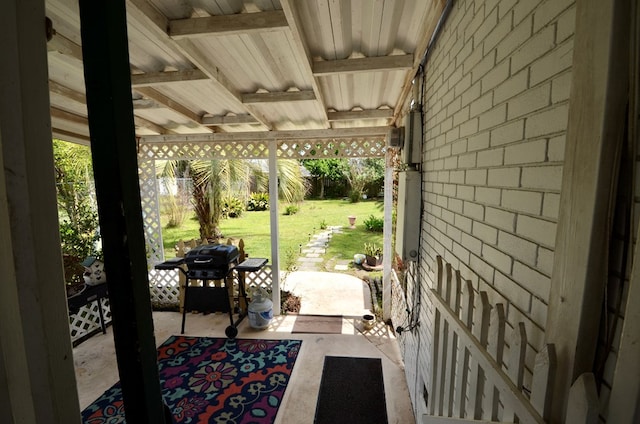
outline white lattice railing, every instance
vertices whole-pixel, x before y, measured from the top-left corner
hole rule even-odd
[[[70,323],[71,341],[75,343],[85,337],[94,334],[95,332],[102,331],[98,306],[98,302],[94,301],[86,305],[81,307],[76,314],[70,315],[69,319]],[[104,298],[100,300],[102,308],[105,325],[111,322],[111,313],[108,299]]]
[[[149,281],[150,293],[152,305],[156,308],[165,308],[178,306],[180,301],[179,298],[179,283],[180,271],[176,270],[158,270],[152,269],[149,273]]]
[[[149,279],[151,299],[152,305],[157,308],[177,307],[180,303],[179,284],[179,270],[152,270],[149,274]],[[248,290],[258,286],[270,291],[272,286],[272,271],[271,266],[267,265],[260,270],[255,272],[248,272],[245,276],[245,285]]]
[[[165,309],[179,306],[179,270],[154,270],[149,271],[149,285],[152,305],[157,309]],[[72,342],[74,343],[101,330],[99,312],[97,302],[93,301],[86,305],[81,307],[77,313],[70,315],[69,322]],[[245,282],[247,290],[256,287],[262,287],[270,292],[272,285],[272,267],[268,265],[255,272],[246,273]],[[111,322],[111,313],[108,299],[105,298],[101,300],[105,326]]]

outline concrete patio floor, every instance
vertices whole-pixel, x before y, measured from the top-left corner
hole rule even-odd
[[[291,334],[296,318],[295,314],[276,316],[266,330],[252,329],[245,318],[239,326],[238,338],[277,339],[296,339],[304,340],[275,422],[285,424],[313,424],[324,358],[327,355],[380,358],[382,362],[388,420],[390,424],[413,424],[414,420],[400,352],[392,331],[381,321],[372,329],[366,332],[360,323],[362,314],[370,310],[369,296],[360,279],[337,277],[342,274],[312,273],[293,273],[287,277],[286,288],[302,298],[302,313],[309,314],[342,315],[342,334]],[[74,348],[74,361],[81,410],[85,408],[119,379],[117,369],[111,327],[104,336],[101,332]],[[224,330],[229,324],[228,314],[212,314],[206,315],[189,313],[186,318],[185,335],[205,337],[225,337]],[[177,312],[153,312],[156,344],[159,345],[169,337],[180,333],[181,314]],[[358,382],[344,381],[357,386]],[[325,289],[318,292],[317,285]]]

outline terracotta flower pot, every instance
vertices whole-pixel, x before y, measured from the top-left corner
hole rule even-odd
[[[356,216],[348,216],[349,224],[350,224],[350,228],[355,228]]]

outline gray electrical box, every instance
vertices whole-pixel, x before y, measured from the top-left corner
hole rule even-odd
[[[418,171],[412,170],[399,173],[396,233],[396,253],[401,257],[403,261],[417,261],[419,255],[420,223],[422,206],[421,173]]]
[[[409,164],[414,164],[421,163],[422,159],[422,147],[423,135],[422,114],[419,108],[418,109],[409,111],[405,117],[404,136],[401,155],[402,163]]]

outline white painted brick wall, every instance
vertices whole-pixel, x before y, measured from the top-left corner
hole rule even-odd
[[[509,325],[523,319],[530,339],[526,365],[532,370],[534,356],[543,339],[554,254],[559,201],[562,187],[562,176],[572,70],[575,6],[573,0],[460,0],[455,3],[442,34],[426,65],[424,146],[423,157],[425,214],[423,218],[421,275],[433,269],[435,257],[439,254],[460,271],[463,278],[471,280],[476,289],[486,290],[492,299],[507,302]],[[433,317],[423,313],[426,326]],[[429,369],[430,365],[421,363],[418,368]],[[417,354],[411,357],[426,358],[430,356]]]

